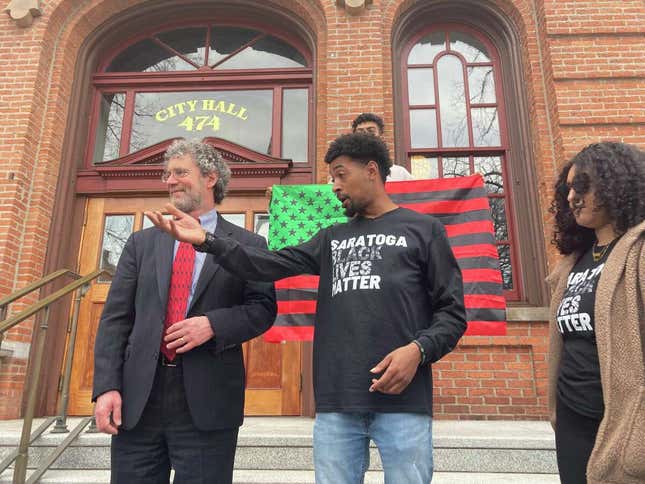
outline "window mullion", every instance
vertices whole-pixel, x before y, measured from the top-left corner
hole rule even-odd
[[[124,113],[120,146],[119,152],[119,156],[123,156],[129,153],[129,152],[133,119],[135,99],[135,91],[131,89],[126,91],[126,97]]]
[[[437,62],[435,61],[432,69],[435,99],[435,111],[437,131],[437,147],[439,148],[443,147],[442,132],[440,112],[441,103],[439,97],[439,80],[438,75]],[[440,174],[442,170],[440,165]],[[438,55],[434,57],[437,59]]]
[[[162,41],[155,37],[152,37],[151,40],[156,43],[161,47],[169,51],[191,65],[197,69],[201,67],[194,62],[183,54],[173,48]]]
[[[271,155],[275,157],[282,157],[282,122],[283,116],[282,87],[274,87],[273,92],[273,106],[272,125],[271,148]]]
[[[209,64],[209,58],[211,34],[211,30],[212,26],[211,25],[207,25],[206,30],[205,52],[204,61],[204,66],[208,66]]]
[[[261,33],[250,41],[240,47],[229,54],[228,56],[224,57],[209,67],[212,69],[223,63],[243,50],[248,47],[254,44],[266,36],[268,34]]]

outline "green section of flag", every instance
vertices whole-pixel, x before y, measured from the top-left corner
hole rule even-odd
[[[287,246],[296,245],[308,240],[321,229],[336,223],[346,222],[347,218],[343,213],[343,208],[333,192],[331,184],[323,185],[274,185],[272,189],[272,198],[269,211],[270,221],[268,243],[269,249],[276,250]]]

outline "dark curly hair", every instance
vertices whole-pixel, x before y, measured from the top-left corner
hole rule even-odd
[[[355,131],[358,125],[367,122],[372,122],[376,123],[379,129],[379,134],[382,134],[384,130],[384,124],[383,119],[379,116],[375,114],[371,113],[362,113],[353,120],[352,125],[352,131]]]
[[[375,161],[379,168],[379,172],[383,183],[389,174],[392,163],[386,143],[376,136],[360,133],[352,133],[342,135],[335,139],[330,145],[324,160],[328,165],[337,158],[344,155],[349,157],[366,165],[369,161]]]
[[[617,142],[602,142],[589,145],[572,158],[562,169],[555,184],[555,194],[549,211],[555,215],[555,227],[552,242],[562,254],[569,254],[577,251],[581,252],[592,246],[595,241],[595,230],[577,225],[567,198],[569,191],[567,184],[567,176],[572,166],[576,166],[576,174],[573,181],[573,189],[581,195],[593,188],[597,207],[604,208],[611,220],[617,233],[622,234],[645,219],[645,153],[633,145]]]

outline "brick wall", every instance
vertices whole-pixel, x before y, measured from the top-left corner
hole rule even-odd
[[[588,143],[603,139],[617,139],[645,146],[644,86],[645,10],[642,0],[593,1],[589,0],[489,0],[492,6],[512,21],[520,35],[529,122],[532,130],[531,149],[536,161],[535,173],[544,227],[552,222],[547,210],[558,165]],[[18,28],[8,15],[0,13],[0,274],[0,297],[42,276],[67,118],[75,64],[80,46],[99,25],[142,0],[92,0],[84,3],[71,0],[42,0],[43,15],[29,28]],[[420,0],[379,0],[357,16],[350,16],[330,0],[273,0],[269,2],[307,25],[315,40],[316,158],[318,162],[318,181],[326,181],[326,166],[321,161],[331,139],[346,131],[355,114],[366,110],[383,113],[387,127],[385,138],[394,149],[394,120],[393,81],[399,70],[392,66],[391,34],[400,17],[424,2]],[[437,418],[518,419],[545,418],[546,324],[542,322],[511,322],[507,337],[465,337],[456,351],[434,366]],[[26,367],[25,357],[13,357],[0,362],[0,418],[17,417]],[[8,333],[5,345],[26,349],[33,337],[30,322]],[[551,266],[558,256],[550,249],[548,256]],[[548,230],[540,229],[548,245]]]

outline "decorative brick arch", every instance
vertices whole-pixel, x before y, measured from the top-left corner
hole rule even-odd
[[[116,2],[109,0],[78,2],[74,0],[64,0],[44,10],[41,23],[35,22],[30,35],[40,36],[42,45],[48,46],[40,56],[39,69],[34,90],[40,98],[32,103],[38,107],[30,112],[29,126],[34,126],[34,135],[27,137],[22,154],[22,165],[26,168],[21,178],[27,180],[25,189],[29,194],[28,203],[42,209],[21,211],[17,218],[24,221],[16,237],[32,248],[27,257],[16,252],[16,273],[27,274],[25,279],[32,280],[59,268],[76,266],[76,249],[79,245],[84,201],[75,196],[75,173],[82,160],[83,147],[87,141],[87,119],[89,112],[89,91],[91,74],[112,43],[123,38],[137,21],[147,25],[166,22],[169,14],[196,18],[204,8],[226,12],[233,8],[238,15],[274,20],[279,28],[291,29],[306,42],[315,60],[314,70],[319,69],[320,59],[325,57],[326,18],[319,0],[283,0],[228,2],[212,2],[198,1],[191,5],[177,4],[169,0],[161,2],[146,2],[139,0]],[[51,357],[43,369],[39,412],[51,414],[55,409],[57,380],[65,343],[66,309],[61,309],[60,314],[52,315],[46,350]],[[326,113],[317,113],[314,131],[316,138],[325,130]],[[323,93],[319,78],[314,77],[314,90]],[[31,340],[31,335],[25,335],[25,341]],[[46,245],[35,240],[48,240]]]

